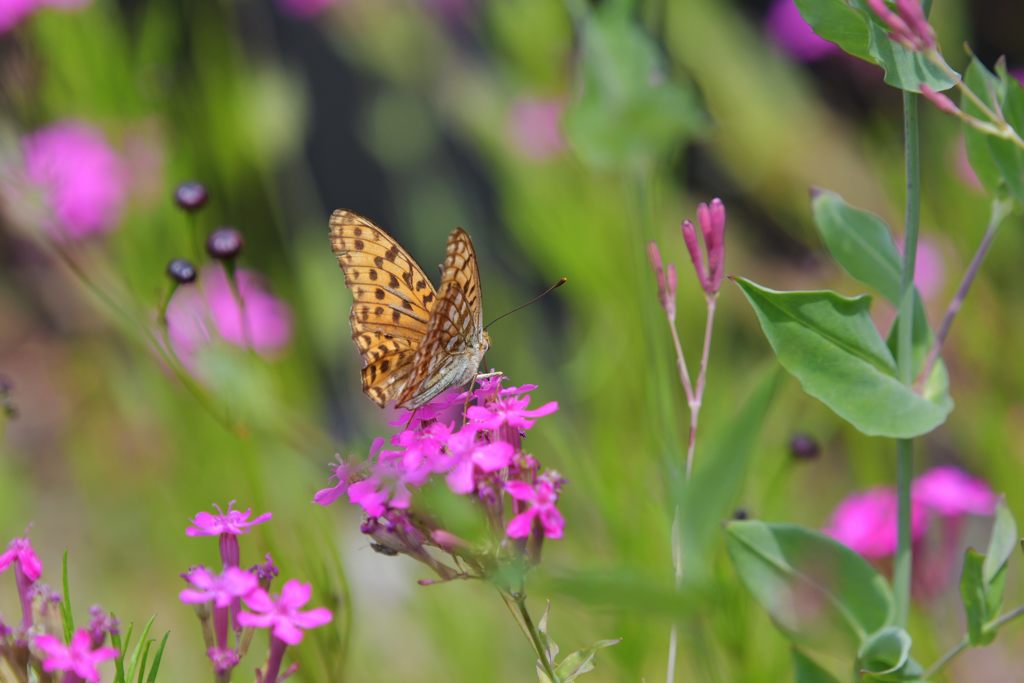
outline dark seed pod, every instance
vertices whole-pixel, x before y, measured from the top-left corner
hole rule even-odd
[[[168,263],[166,270],[169,277],[179,284],[186,284],[194,282],[197,276],[197,272],[195,266],[188,260],[179,258],[173,260]]]
[[[749,519],[749,512],[744,508],[737,508],[733,513],[732,517],[734,520],[741,521]]]
[[[209,255],[214,258],[220,260],[230,260],[235,258],[241,251],[244,245],[244,241],[240,232],[236,229],[229,227],[221,227],[209,235],[206,244],[206,248]]]
[[[175,190],[174,197],[176,204],[185,211],[191,212],[195,212],[202,208],[206,203],[208,199],[208,195],[205,186],[196,181],[188,181],[179,184]]]
[[[790,450],[793,457],[798,460],[812,460],[817,458],[820,453],[820,448],[816,439],[812,436],[805,434],[795,434],[790,441]]]

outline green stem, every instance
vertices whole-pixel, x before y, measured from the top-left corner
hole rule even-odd
[[[922,677],[923,680],[930,679],[936,674],[942,670],[945,666],[970,646],[969,638],[965,635],[957,644],[948,651],[926,670]],[[1024,615],[1024,606],[1020,606],[1001,616],[987,626],[995,631],[1007,623]]]
[[[906,190],[906,201],[903,261],[901,275],[897,346],[897,363],[900,379],[907,386],[913,383],[913,331],[914,277],[920,217],[920,168],[918,110],[918,95],[904,91],[903,95]],[[897,444],[897,486],[898,528],[897,547],[893,568],[893,587],[895,602],[895,624],[906,627],[909,611],[912,568],[910,491],[913,472],[913,445],[911,439],[900,439]]]
[[[548,652],[541,640],[539,632],[534,623],[526,605],[526,597],[524,593],[519,592],[511,594],[511,599],[516,606],[518,621],[531,642],[545,673],[552,683],[562,683],[554,669]],[[509,598],[502,594],[508,604]]]

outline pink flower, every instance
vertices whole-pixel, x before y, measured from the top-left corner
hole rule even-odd
[[[348,495],[350,502],[361,506],[369,517],[376,517],[382,515],[388,507],[408,509],[412,495],[409,487],[422,485],[430,475],[430,468],[409,471],[403,465],[398,452],[383,451],[378,462],[374,464],[368,477],[349,486]]]
[[[55,238],[78,239],[108,231],[116,227],[126,195],[127,178],[120,158],[109,145],[100,131],[81,122],[65,121],[35,132],[22,140],[26,179],[41,191],[52,215],[43,225]]]
[[[480,429],[495,430],[504,425],[508,425],[513,428],[528,429],[535,423],[536,418],[554,413],[558,408],[558,403],[553,401],[535,409],[527,409],[531,397],[503,396],[499,395],[497,399],[485,406],[474,405],[468,408],[466,414],[468,420],[476,424]]]
[[[311,595],[311,585],[292,579],[284,584],[279,598],[275,600],[262,589],[257,589],[244,598],[245,605],[254,613],[246,612],[239,614],[238,621],[242,626],[261,628],[271,628],[274,637],[290,645],[297,645],[303,640],[303,631],[323,625],[331,621],[332,613],[323,607],[305,611],[299,611],[309,600]]]
[[[954,517],[968,514],[985,516],[994,514],[998,498],[985,481],[973,477],[953,466],[941,466],[932,469],[920,476],[913,482],[912,495],[916,502],[945,517]]]
[[[403,466],[410,474],[414,472],[427,476],[430,472],[444,469],[439,462],[442,450],[454,426],[441,423],[433,423],[424,428],[403,430],[392,438],[392,443],[404,449],[401,453]]]
[[[509,467],[514,453],[514,447],[503,441],[489,443],[481,441],[477,438],[477,430],[471,427],[465,427],[458,432],[450,436],[446,444],[451,458],[451,469],[445,480],[453,492],[461,495],[470,493],[474,488],[474,472],[477,468],[484,472],[493,472]]]
[[[31,545],[27,537],[13,539],[9,544],[7,550],[0,554],[0,572],[5,571],[12,563],[17,562],[26,578],[34,583],[40,577],[42,570],[42,564]]]
[[[512,538],[523,538],[529,536],[533,528],[535,520],[539,520],[545,537],[554,539],[561,538],[564,526],[564,518],[556,506],[560,481],[543,476],[533,485],[520,481],[510,481],[505,483],[505,490],[513,499],[527,504],[527,508],[511,519],[506,528],[506,534]]]
[[[234,598],[244,597],[258,587],[258,578],[250,572],[234,567],[227,567],[221,575],[215,575],[204,567],[196,567],[185,575],[186,580],[194,587],[183,589],[179,594],[179,599],[185,604],[198,604],[213,601],[218,608],[225,608],[229,606]]]
[[[331,504],[347,491],[354,468],[351,464],[339,459],[337,463],[332,466],[332,474],[329,480],[335,480],[335,484],[316,492],[312,501],[320,505],[326,506]]]
[[[65,645],[56,637],[44,634],[36,636],[33,642],[35,646],[45,654],[43,668],[45,672],[62,671],[70,672],[86,681],[97,683],[101,680],[97,665],[104,661],[116,658],[119,654],[118,650],[112,647],[101,647],[93,649],[89,632],[81,628],[73,636],[69,645]]]
[[[248,533],[250,527],[266,522],[272,518],[272,513],[267,512],[249,521],[252,512],[251,508],[244,512],[232,509],[236,501],[230,501],[227,512],[222,511],[218,505],[213,504],[219,514],[215,515],[204,511],[196,514],[192,521],[193,526],[187,527],[186,532],[188,537],[231,535],[235,536]]]
[[[523,98],[517,101],[512,107],[509,124],[511,136],[518,150],[528,157],[537,160],[547,159],[560,153],[567,146],[559,125],[564,109],[564,102],[560,99]]]
[[[706,263],[693,223],[688,219],[683,221],[681,228],[684,240],[701,287],[709,297],[715,294],[719,291],[724,273],[724,234],[726,218],[724,203],[718,198],[714,198],[710,205],[703,203],[699,204],[697,210],[698,223],[706,253]]]
[[[867,558],[880,558],[894,554],[897,543],[897,495],[893,488],[876,488],[849,496],[834,511],[830,525],[823,532]],[[927,521],[924,506],[914,499],[911,508],[911,535],[913,540],[919,540],[926,531]]]
[[[945,281],[944,264],[941,252],[937,245],[930,240],[923,238],[918,241],[914,278],[914,282],[924,300],[931,300],[940,294]],[[903,244],[901,240],[897,245],[900,252],[903,253]]]
[[[215,335],[233,345],[245,348],[250,347],[262,354],[270,354],[284,348],[291,339],[291,312],[286,304],[269,293],[260,277],[251,271],[239,269],[235,274],[238,291],[237,299],[223,268],[218,264],[203,269],[195,286],[179,287],[172,297],[167,309],[168,332],[174,353],[188,366],[192,366],[195,353],[210,344]],[[238,297],[243,304],[240,311]]]
[[[770,9],[765,21],[765,28],[774,41],[786,52],[795,59],[808,62],[814,61],[838,52],[839,48],[833,43],[818,36],[800,13],[794,0],[775,0]]]

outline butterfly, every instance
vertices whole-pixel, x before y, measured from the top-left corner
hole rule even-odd
[[[439,290],[435,289],[418,264],[388,233],[367,219],[349,211],[334,210],[330,219],[331,244],[353,296],[350,318],[352,337],[361,355],[363,366],[361,375],[363,392],[381,407],[392,400],[398,408],[417,409],[450,387],[463,385],[473,379],[491,341],[483,326],[480,279],[475,250],[468,234],[458,227],[448,237]]]

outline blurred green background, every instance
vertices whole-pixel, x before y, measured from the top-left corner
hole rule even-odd
[[[358,532],[359,515],[342,503],[324,509],[310,503],[335,452],[363,458],[373,436],[390,433],[384,415],[359,390],[358,357],[347,330],[349,296],[327,241],[327,216],[336,207],[353,209],[390,230],[431,273],[452,227],[465,226],[478,248],[488,319],[565,275],[568,287],[493,327],[487,362],[519,383],[539,383],[535,404],[557,399],[562,409],[529,433],[532,453],[568,478],[560,504],[568,518],[565,539],[548,543],[528,593],[537,612],[552,599],[551,633],[565,651],[611,636],[624,641],[599,655],[594,682],[663,679],[670,618],[680,619],[680,680],[774,682],[789,679],[789,648],[738,582],[717,538],[706,559],[716,571],[686,606],[670,601],[672,490],[682,464],[688,418],[644,245],[652,238],[680,269],[679,328],[689,360],[696,361],[704,322],[702,300],[677,228],[699,202],[720,195],[729,211],[725,268],[777,289],[833,288],[847,295],[861,291],[827,259],[810,220],[808,188],[823,186],[899,225],[903,193],[899,94],[883,86],[879,70],[838,53],[800,60],[766,22],[772,3],[751,1],[339,0],[304,18],[292,4],[258,0],[96,0],[76,11],[43,10],[0,38],[0,165],[17,167],[20,137],[60,119],[80,119],[98,127],[135,166],[132,195],[116,231],[69,248],[74,263],[128,311],[120,316],[89,291],[6,205],[0,226],[0,373],[12,379],[18,415],[0,431],[0,531],[8,538],[29,530],[55,585],[62,551],[70,552],[72,600],[82,620],[89,604],[100,603],[128,622],[157,614],[157,630],[171,630],[162,681],[205,680],[208,674],[196,618],[176,597],[190,564],[216,564],[216,542],[184,537],[188,518],[214,501],[273,511],[274,520],[242,540],[243,565],[272,552],[284,576],[316,581],[318,601],[337,609],[337,621],[302,644],[300,681],[531,681],[533,655],[491,587],[477,581],[419,588],[426,571],[407,559],[378,556]],[[158,363],[145,337],[167,285],[163,270],[168,258],[190,255],[189,221],[171,200],[174,186],[185,179],[201,180],[211,192],[200,226],[236,225],[246,236],[242,265],[262,272],[294,312],[294,338],[285,352],[268,361],[240,351],[219,356],[211,412]],[[952,462],[988,480],[1018,514],[1024,509],[1020,467],[1024,452],[1024,367],[1017,355],[1024,326],[1021,219],[1014,216],[1003,229],[945,350],[957,408],[946,425],[917,443],[917,468]],[[736,504],[755,517],[822,527],[837,502],[853,490],[894,481],[894,444],[858,435],[786,377],[773,401]],[[984,229],[988,200],[964,178],[957,123],[923,106],[923,237],[933,249],[937,286],[927,305],[936,323]],[[774,365],[769,348],[740,293],[727,282],[720,300],[696,462]],[[1012,0],[936,2],[935,23],[951,64],[962,66],[964,40],[988,63],[1005,53],[1011,66],[1024,64],[1024,7]],[[956,583],[917,605],[911,624],[917,658],[929,663],[964,633]],[[1020,628],[1009,628],[990,649],[966,653],[942,680],[1008,681],[1022,665]],[[787,448],[796,432],[810,433],[823,445],[820,459],[796,463]],[[1024,594],[1020,569],[1011,564],[1007,604]],[[1,614],[16,618],[12,584],[0,594]],[[986,521],[974,521],[963,542],[984,544]],[[893,313],[878,299],[877,320],[885,328]]]

